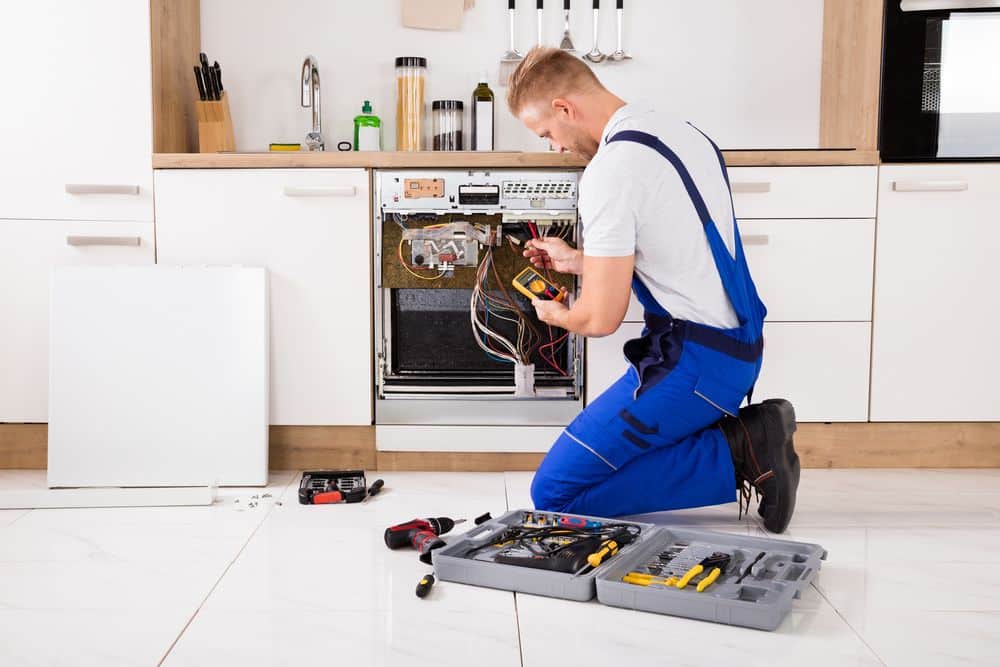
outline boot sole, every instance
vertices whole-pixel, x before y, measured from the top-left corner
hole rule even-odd
[[[794,449],[793,435],[797,429],[794,410],[790,402],[782,399],[770,399],[763,402],[765,413],[765,431],[767,435],[765,442],[775,475],[777,490],[776,506],[784,508],[780,515],[769,521],[765,517],[765,528],[774,533],[784,533],[794,513],[801,469],[799,459]],[[759,513],[764,517],[763,505],[759,509]]]

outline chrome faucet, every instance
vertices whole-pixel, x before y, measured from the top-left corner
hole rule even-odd
[[[325,150],[325,143],[322,136],[321,123],[321,108],[320,77],[316,58],[310,55],[303,62],[301,74],[302,93],[301,98],[301,105],[305,108],[312,107],[312,129],[306,136],[306,145],[310,151]]]

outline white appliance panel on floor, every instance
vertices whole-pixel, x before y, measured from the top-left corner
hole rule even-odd
[[[50,487],[249,485],[265,484],[267,478],[268,322],[266,270],[255,268],[71,267],[54,271],[50,336],[51,375],[48,444],[48,478]]]

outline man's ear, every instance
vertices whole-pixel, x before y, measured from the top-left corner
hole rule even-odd
[[[563,119],[568,119],[572,120],[576,119],[577,114],[577,110],[574,104],[570,101],[564,98],[554,98],[551,103],[551,109],[557,116]]]

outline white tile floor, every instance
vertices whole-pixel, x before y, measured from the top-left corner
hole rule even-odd
[[[388,552],[381,539],[384,526],[417,516],[469,517],[529,505],[529,473],[385,473],[386,492],[365,505],[302,507],[296,501],[297,474],[274,472],[267,490],[224,490],[213,507],[129,509],[0,511],[0,665],[310,665],[314,664],[415,665],[575,665],[903,665],[1000,664],[1000,471],[808,471],[804,471],[797,514],[787,537],[822,544],[830,552],[819,578],[776,632],[768,633],[612,608],[595,603],[575,603],[440,582],[425,601],[413,596],[417,579],[428,570],[410,551]],[[737,523],[735,505],[652,516],[658,521],[755,534],[764,532],[755,521]],[[0,489],[44,484],[44,473],[0,472]],[[249,509],[248,498],[265,493],[274,496]]]

